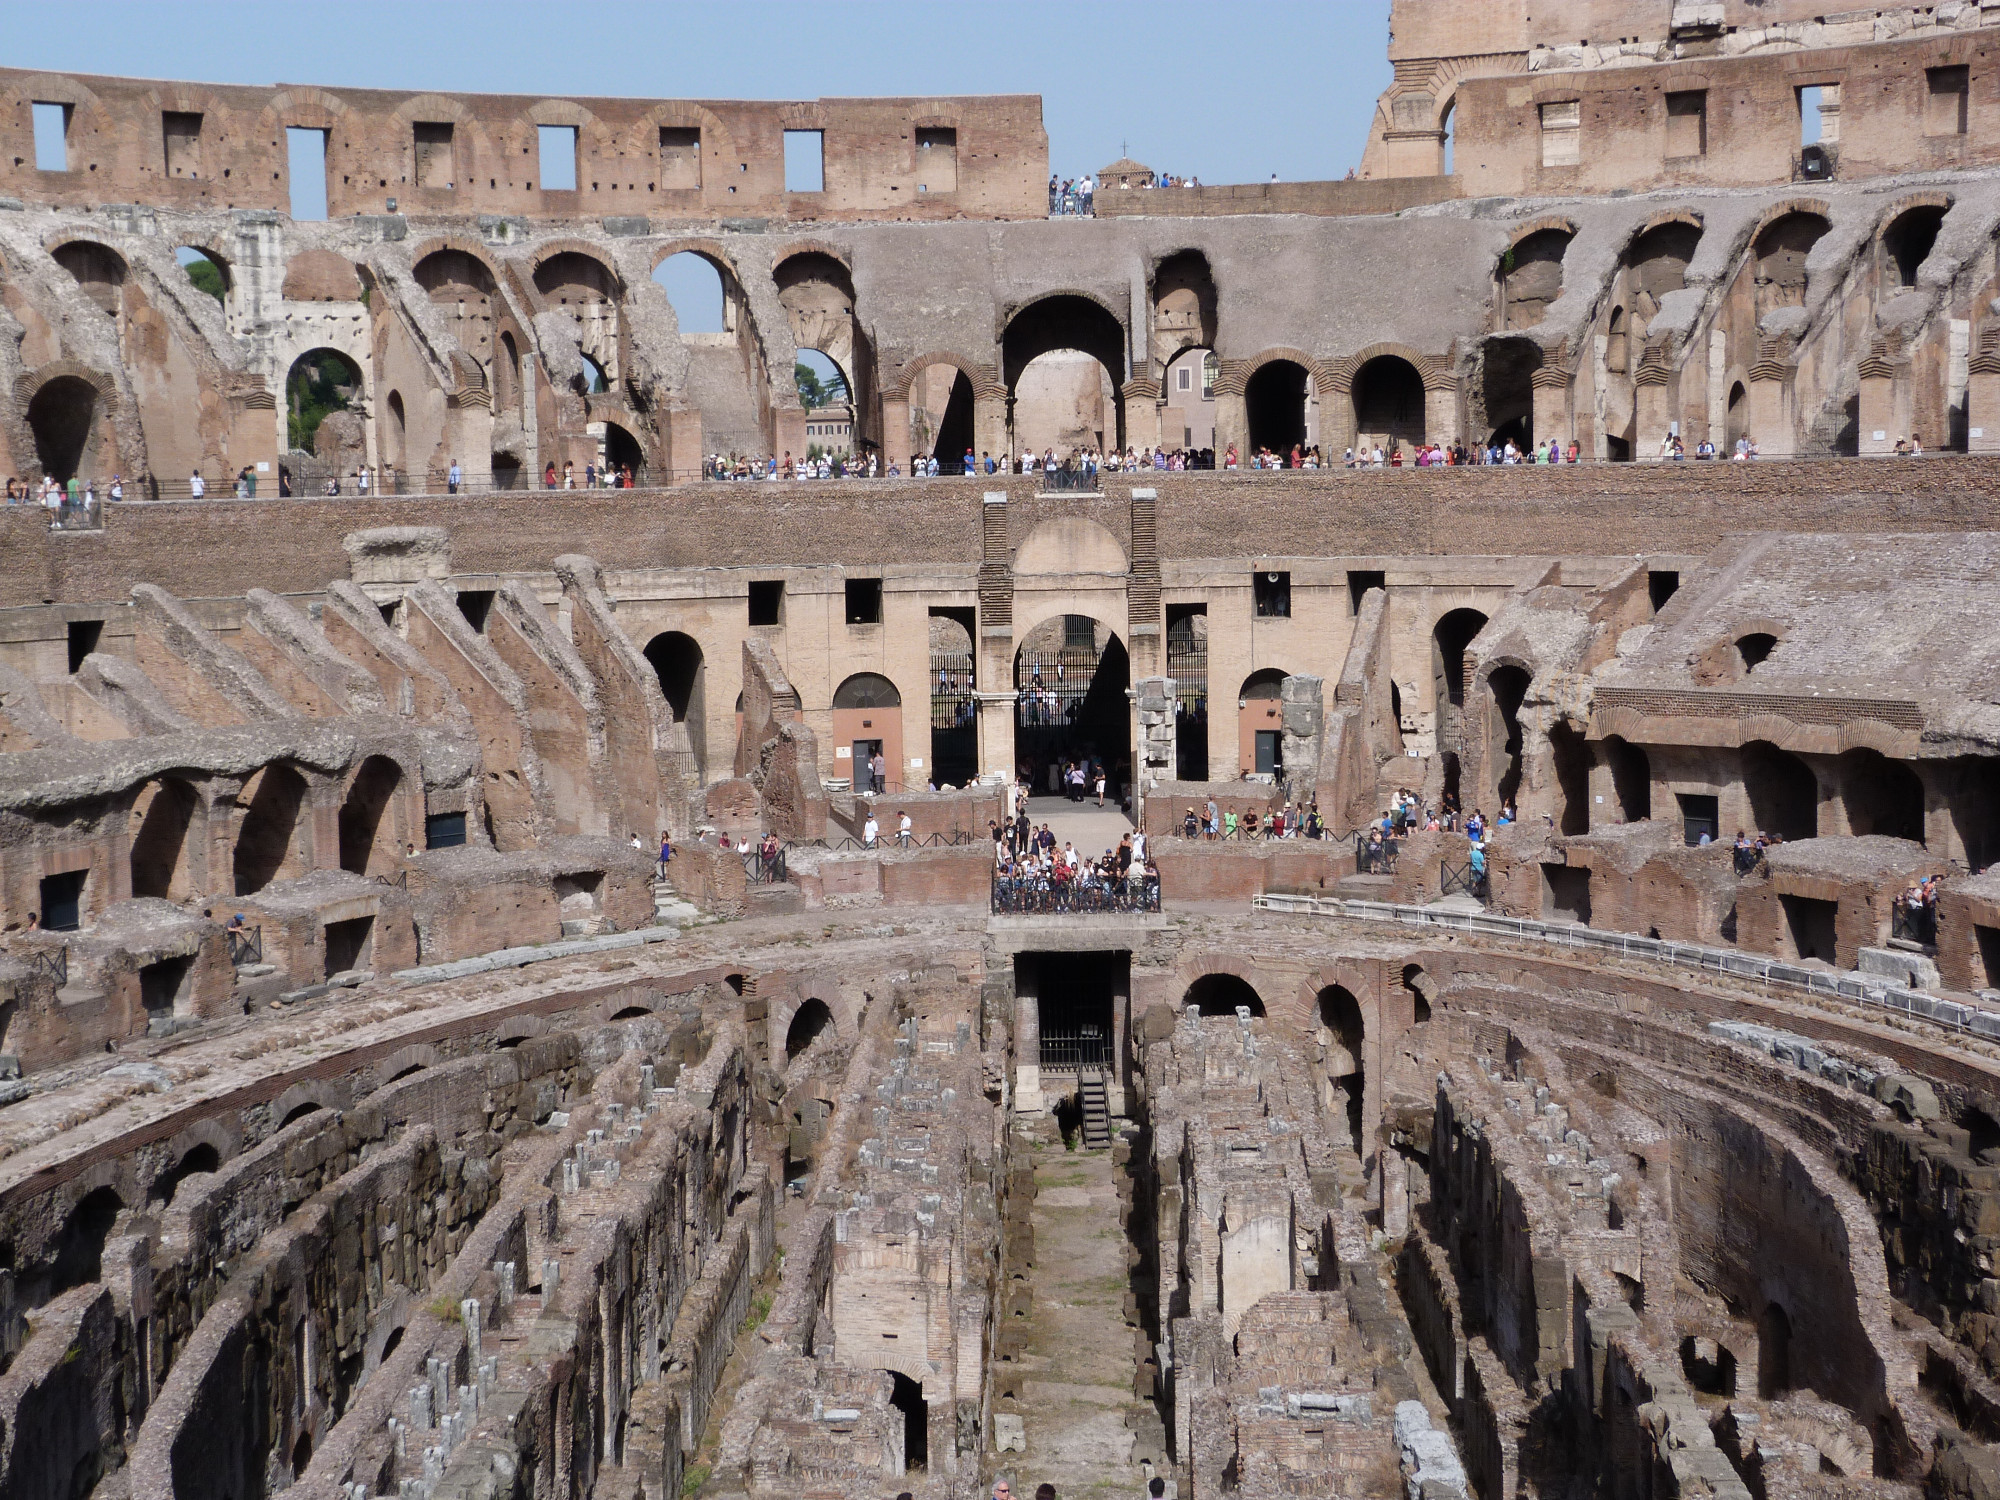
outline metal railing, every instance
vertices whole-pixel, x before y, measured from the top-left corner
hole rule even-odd
[[[101,504],[65,503],[53,508],[44,507],[50,530],[55,531],[102,531],[104,527],[104,509]],[[39,506],[39,501],[13,503]]]
[[[1053,882],[1037,877],[1009,877],[996,875],[991,882],[991,911],[996,915],[1058,915],[1154,913],[1161,911],[1161,892],[1159,880],[1136,877],[1119,884]]]
[[[1067,492],[1097,492],[1100,487],[1100,472],[1093,468],[1058,469],[1038,471],[1037,484],[1043,493]]]
[[[1044,1072],[1079,1073],[1086,1069],[1108,1069],[1112,1062],[1110,1038],[1093,1028],[1071,1032],[1043,1032],[1039,1039],[1039,1065]]]
[[[788,880],[788,871],[786,846],[780,846],[768,855],[759,847],[741,855],[747,878],[752,885],[783,883]]]
[[[69,974],[69,947],[65,943],[53,954],[42,952],[31,952],[28,956],[31,970],[45,973],[51,976],[58,991],[67,986]]]
[[[261,926],[231,930],[227,932],[230,963],[236,968],[264,961]]]
[[[1934,905],[1913,906],[1899,899],[1892,909],[1891,937],[1935,948],[1937,935],[1937,911]]]
[[[1357,834],[1355,848],[1356,872],[1360,874],[1393,874],[1403,841],[1394,837],[1373,842],[1367,834]]]
[[[1440,896],[1466,895],[1483,902],[1487,899],[1489,887],[1487,872],[1483,867],[1475,868],[1469,863],[1455,865],[1448,861],[1440,861]]]

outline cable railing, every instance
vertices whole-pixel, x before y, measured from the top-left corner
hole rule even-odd
[[[51,977],[57,990],[67,987],[69,976],[69,947],[64,943],[55,953],[31,952],[28,956],[31,971],[44,973]]]
[[[264,961],[261,926],[248,927],[227,930],[229,957],[232,966],[240,968],[250,964],[260,964]]]
[[[1937,936],[1937,910],[1934,904],[1911,906],[1907,901],[1897,900],[1892,911],[1891,937],[1897,939],[1935,948]]]

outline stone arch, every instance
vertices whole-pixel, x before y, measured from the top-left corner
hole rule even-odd
[[[1244,399],[1247,441],[1252,452],[1264,447],[1282,455],[1294,446],[1308,445],[1317,437],[1311,415],[1319,394],[1318,367],[1311,357],[1294,347],[1269,348],[1241,364],[1235,373]],[[1219,377],[1216,390],[1221,391],[1223,382]]]
[[[644,992],[622,991],[600,1002],[599,1010],[603,1020],[609,1022],[637,1019],[654,1015],[660,1010],[663,1002],[658,995]]]
[[[270,98],[259,117],[259,132],[280,131],[288,128],[333,130],[342,124],[349,111],[346,101],[336,94],[317,87],[303,86],[282,90]]]
[[[877,709],[900,708],[902,704],[900,692],[890,679],[878,673],[865,671],[849,675],[836,688],[832,696],[832,708]]]
[[[1756,831],[1774,834],[1788,841],[1813,838],[1818,832],[1818,781],[1811,769],[1798,757],[1767,740],[1752,740],[1742,745],[1739,752],[1742,781]]]
[[[1219,326],[1219,292],[1208,253],[1197,247],[1181,247],[1156,258],[1148,273],[1153,321],[1152,357],[1156,371],[1163,373],[1178,355],[1192,348],[1215,348]]]
[[[1487,664],[1480,675],[1493,703],[1488,725],[1488,767],[1496,772],[1495,791],[1501,807],[1516,801],[1525,769],[1525,726],[1519,716],[1534,675],[1531,668],[1510,658]]]
[[[371,755],[360,764],[350,781],[338,815],[340,868],[356,874],[377,876],[399,863],[399,842],[413,840],[412,831],[399,827],[403,820],[395,815],[405,777],[404,768],[389,756]]]
[[[311,1079],[298,1082],[285,1089],[270,1105],[269,1116],[275,1130],[280,1130],[303,1118],[305,1114],[319,1110],[338,1112],[346,1108],[347,1096],[338,1085],[330,1081]]]
[[[1016,550],[1012,569],[1017,577],[1092,573],[1123,576],[1129,573],[1129,561],[1124,547],[1115,534],[1101,522],[1081,517],[1061,517],[1042,522],[1030,530]]]
[[[1422,368],[1399,355],[1376,355],[1356,369],[1352,377],[1353,428],[1358,445],[1379,441],[1392,448],[1423,444],[1427,439],[1427,390]]]
[[[497,1048],[508,1048],[524,1041],[542,1036],[549,1030],[549,1023],[546,1017],[535,1015],[517,1015],[506,1018],[497,1025],[492,1035],[492,1045]]]
[[[135,1199],[128,1184],[122,1189],[108,1180],[85,1188],[83,1177],[71,1183],[71,1202],[60,1228],[45,1249],[47,1291],[43,1301],[102,1279],[102,1254],[119,1217]]]
[[[298,843],[308,792],[307,781],[298,769],[285,762],[273,762],[260,769],[238,794],[238,805],[246,810],[236,831],[233,853],[234,894],[254,894],[276,879],[302,873],[305,864]]]
[[[541,274],[550,264],[567,256],[577,256],[592,262],[603,271],[613,287],[621,294],[625,289],[624,280],[612,259],[599,247],[586,240],[565,237],[548,241],[536,247],[529,258],[529,270],[538,290],[542,290]]]
[[[1884,286],[1888,289],[1916,287],[1918,272],[1936,244],[1944,218],[1954,202],[1949,194],[1934,191],[1906,194],[1884,211],[1876,237],[1879,265]]]
[[[1357,992],[1337,979],[1318,988],[1313,998],[1325,1063],[1326,1089],[1323,1101],[1328,1109],[1344,1115],[1354,1151],[1365,1163],[1367,1158],[1365,1120],[1367,1081],[1366,1065],[1368,1018]]]
[[[847,385],[847,403],[857,419],[874,409],[876,378],[874,349],[866,329],[857,315],[858,298],[847,257],[814,243],[791,245],[773,266],[771,275],[796,349],[817,351],[833,362]]]
[[[591,247],[572,241],[559,241],[537,254],[532,263],[532,281],[543,310],[569,317],[575,324],[580,351],[588,365],[596,365],[610,390],[619,388],[622,372],[624,282],[610,262]]]
[[[679,631],[665,631],[651,637],[642,652],[655,671],[662,693],[676,722],[685,725],[697,766],[705,765],[706,678],[705,657],[699,641],[692,635]]]
[[[1004,386],[995,380],[990,366],[981,366],[964,356],[945,350],[931,350],[907,360],[890,382],[884,384],[883,393],[885,399],[907,399],[911,386],[918,374],[934,365],[945,365],[955,369],[964,376],[977,394],[987,396],[1004,393]]]
[[[132,805],[128,860],[132,897],[180,900],[191,894],[195,886],[189,866],[190,835],[202,802],[193,784],[182,775],[166,773],[146,783]]]
[[[794,1060],[823,1033],[830,1030],[838,1036],[838,1027],[831,1009],[825,1002],[815,997],[807,997],[794,1007],[786,1022],[784,1049],[787,1062]]]
[[[1264,1018],[1267,1013],[1264,1001],[1253,986],[1239,975],[1219,970],[1201,976],[1190,985],[1182,997],[1182,1006],[1195,1006],[1202,1017],[1223,1017],[1235,1015],[1239,1008],[1247,1009],[1253,1017]]]
[[[1091,292],[1063,289],[1035,297],[1008,313],[1001,336],[1002,376],[1007,394],[1008,450],[1026,447],[1124,445],[1123,409],[1117,395],[1128,379],[1129,336],[1124,317]],[[1099,367],[1087,376],[1079,362],[1067,355],[1085,356]],[[1029,391],[1025,408],[1022,401],[1024,383]]]
[[[1867,747],[1854,747],[1843,752],[1836,763],[1841,800],[1850,833],[1856,836],[1877,835],[1898,838],[1921,844],[1925,841],[1925,796],[1923,783],[1908,763]]]
[[[638,118],[634,127],[639,134],[632,144],[651,159],[659,151],[659,130],[671,127],[692,128],[699,131],[700,153],[704,165],[700,175],[700,191],[705,191],[710,179],[705,164],[710,161],[723,162],[739,160],[733,132],[716,114],[698,104],[688,101],[666,101],[656,105]]]
[[[374,1088],[378,1090],[413,1073],[429,1069],[439,1061],[439,1054],[433,1045],[426,1043],[412,1043],[396,1050],[378,1064],[375,1070]]]
[[[1501,327],[1512,330],[1534,327],[1545,319],[1547,308],[1562,295],[1564,259],[1577,231],[1572,223],[1560,217],[1547,217],[1513,235],[1496,265],[1495,276],[1501,296]]]

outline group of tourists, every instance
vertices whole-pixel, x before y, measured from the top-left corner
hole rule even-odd
[[[543,488],[547,490],[564,489],[630,489],[636,487],[636,476],[630,465],[615,466],[608,464],[600,466],[593,461],[586,461],[580,476],[573,461],[565,461],[559,477],[556,465],[552,459],[545,466],[543,474]],[[455,479],[452,492],[457,493]],[[455,459],[453,469],[458,469]]]
[[[993,885],[995,907],[1010,910],[1120,908],[1159,909],[1159,869],[1146,854],[1144,833],[1125,833],[1115,848],[1106,848],[1100,858],[1091,860],[1068,841],[1058,843],[1047,822],[1034,830],[1024,808],[1011,824],[989,823],[995,854]]]
[[[1048,187],[1050,217],[1079,216],[1093,216],[1094,183],[1088,174],[1078,179],[1062,179],[1055,175],[1051,176]]]
[[[1239,839],[1252,840],[1300,838],[1319,839],[1328,835],[1315,801],[1302,813],[1296,804],[1289,802],[1263,816],[1253,807],[1240,815],[1233,809],[1223,810],[1212,795],[1201,812],[1191,806],[1186,809],[1181,824],[1182,837],[1192,840]]]
[[[122,476],[114,475],[109,486],[100,489],[102,481],[81,479],[74,476],[63,482],[45,475],[40,481],[8,477],[5,489],[7,506],[30,505],[41,507],[57,518],[66,512],[72,515],[88,517],[96,514],[101,499],[121,502],[125,497]]]

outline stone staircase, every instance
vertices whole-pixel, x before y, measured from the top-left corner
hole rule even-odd
[[[1084,1147],[1090,1150],[1108,1149],[1111,1144],[1110,1120],[1105,1075],[1099,1070],[1086,1070],[1081,1074],[1079,1083],[1082,1112],[1082,1136]]]
[[[653,884],[654,895],[655,925],[685,928],[700,919],[700,912],[694,905],[680,898],[670,880],[656,877]]]

